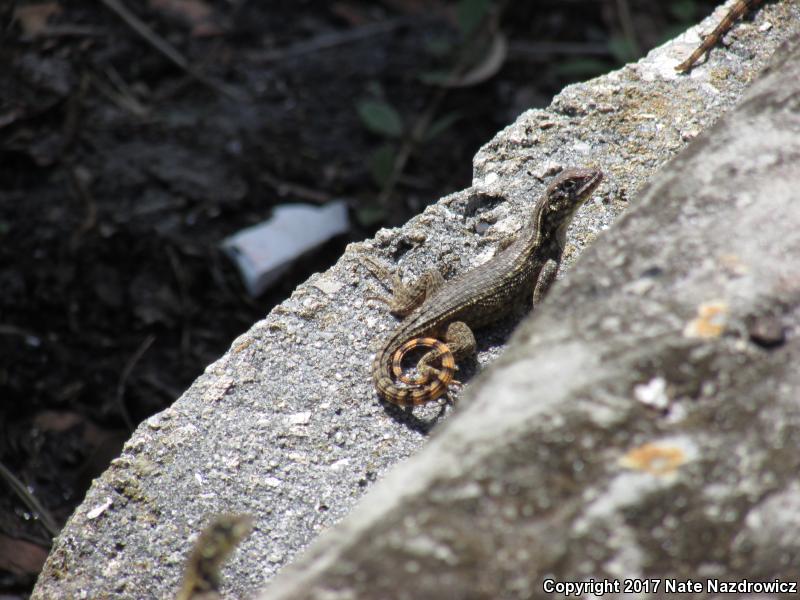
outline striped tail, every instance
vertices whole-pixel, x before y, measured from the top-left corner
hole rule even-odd
[[[447,393],[448,386],[453,382],[456,367],[453,355],[448,346],[436,338],[422,337],[408,340],[393,352],[386,350],[377,355],[373,364],[373,375],[377,391],[386,400],[400,406],[417,406],[433,400]],[[419,348],[430,348],[433,352],[426,354],[426,365],[437,360],[441,363],[434,373],[430,370],[415,377],[408,377],[403,374],[402,361],[409,352]],[[392,379],[391,374],[395,375],[402,386]]]

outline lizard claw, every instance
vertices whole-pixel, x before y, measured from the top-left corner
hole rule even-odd
[[[390,305],[392,301],[391,298],[389,298],[385,296],[375,295],[370,295],[365,297],[365,300],[369,301],[372,300],[378,301],[385,304]]]
[[[375,259],[369,256],[362,256],[360,262],[375,278],[382,280],[388,279],[391,277],[391,273],[389,269],[381,264]]]

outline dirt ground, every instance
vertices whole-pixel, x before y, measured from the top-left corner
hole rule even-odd
[[[124,4],[122,0],[43,0],[0,5],[0,480],[0,589],[13,597],[26,597],[49,548],[49,542],[140,420],[170,405],[204,368],[311,273],[329,267],[349,241],[366,238],[380,226],[401,223],[440,196],[469,185],[473,153],[525,109],[545,105],[566,83],[606,72],[668,38],[711,11],[715,1],[551,0],[534,3],[423,0],[339,1],[150,0]],[[268,218],[276,203],[319,203],[343,198],[350,208],[353,230],[302,261],[262,298],[248,298],[232,264],[218,250],[222,238]]]

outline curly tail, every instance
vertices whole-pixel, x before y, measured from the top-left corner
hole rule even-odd
[[[377,390],[384,399],[399,406],[417,406],[436,399],[446,393],[449,385],[453,382],[456,368],[454,357],[449,347],[438,339],[430,337],[422,337],[410,339],[393,351],[387,350],[378,354],[373,364],[373,376]],[[440,366],[435,370],[426,369],[424,373],[413,377],[408,377],[403,374],[402,361],[409,352],[419,348],[428,348],[432,351],[425,355],[426,365],[439,360]],[[392,379],[391,374],[395,376],[402,386]]]

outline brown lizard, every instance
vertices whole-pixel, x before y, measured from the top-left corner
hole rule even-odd
[[[711,33],[704,37],[702,42],[698,48],[685,60],[674,68],[677,72],[688,72],[700,58],[720,41],[723,36],[732,26],[734,22],[748,12],[758,7],[764,0],[738,0],[734,5],[716,26]]]
[[[476,344],[472,329],[488,325],[514,312],[533,298],[534,306],[539,303],[554,279],[564,249],[566,229],[575,213],[601,181],[602,173],[595,169],[569,169],[554,179],[534,207],[531,218],[518,234],[502,245],[502,249],[488,262],[447,282],[437,270],[430,271],[408,287],[396,276],[389,278],[387,270],[368,257],[362,262],[378,279],[390,279],[394,298],[386,300],[393,314],[405,317],[376,355],[372,365],[372,376],[379,395],[388,401],[401,406],[415,406],[434,399],[444,394],[452,377],[443,363],[442,370],[435,369],[431,363],[448,361],[447,352],[437,347],[421,359],[417,366],[423,377],[417,380],[393,379],[407,344],[418,338],[429,337],[443,340],[454,360],[475,354]]]
[[[197,541],[186,564],[181,588],[174,600],[220,600],[220,568],[241,541],[249,535],[253,524],[253,516],[241,514],[224,514],[215,518],[204,530]]]

